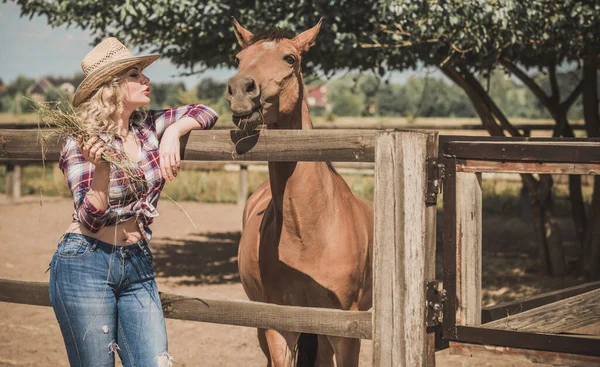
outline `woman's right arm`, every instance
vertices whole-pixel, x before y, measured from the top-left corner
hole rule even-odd
[[[106,224],[109,208],[108,193],[110,182],[110,165],[100,159],[103,150],[102,143],[95,143],[96,139],[90,140],[91,144],[82,145],[79,140],[68,137],[59,161],[59,166],[65,176],[73,197],[78,219],[82,226],[91,232],[96,233]]]

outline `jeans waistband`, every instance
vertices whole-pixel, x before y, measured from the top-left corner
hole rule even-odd
[[[82,239],[89,243],[92,248],[92,252],[96,249],[102,250],[106,252],[119,252],[123,253],[132,252],[143,251],[148,248],[148,242],[144,239],[141,240],[133,244],[118,246],[96,239],[92,237],[81,234],[75,233],[65,233],[61,241],[71,239]]]

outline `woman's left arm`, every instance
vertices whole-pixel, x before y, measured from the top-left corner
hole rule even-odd
[[[213,110],[203,106],[202,113],[196,114],[187,113],[173,123],[169,124],[165,129],[160,140],[159,150],[160,158],[160,167],[163,178],[171,180],[176,176],[181,167],[180,150],[180,138],[192,130],[206,129],[210,129],[219,117]]]

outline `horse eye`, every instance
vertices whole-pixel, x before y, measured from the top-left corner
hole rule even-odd
[[[293,65],[295,61],[295,57],[292,55],[287,55],[283,58],[288,64]]]
[[[235,60],[236,65],[239,65],[240,60],[238,60],[240,59],[236,57]]]

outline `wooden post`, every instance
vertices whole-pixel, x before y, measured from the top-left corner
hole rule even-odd
[[[240,165],[239,178],[239,185],[237,201],[237,205],[244,206],[248,196],[248,165]]]
[[[15,200],[21,198],[21,166],[12,162],[8,162],[6,166],[6,194],[9,199]]]
[[[469,326],[479,326],[481,322],[481,291],[482,247],[482,183],[481,173],[474,173],[456,172],[456,249],[457,253],[456,264],[456,292],[458,300],[456,311],[456,325]]]
[[[375,218],[373,317],[373,365],[378,367],[423,366],[427,365],[426,309],[425,294],[427,269],[434,265],[427,262],[427,239],[432,237],[426,235],[427,209],[425,201],[427,184],[426,179],[426,167],[427,143],[432,133],[408,132],[385,132],[377,135],[375,153],[375,198],[374,202]]]

